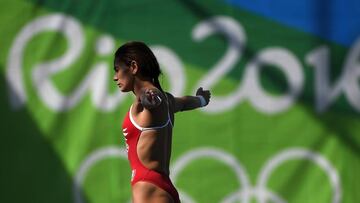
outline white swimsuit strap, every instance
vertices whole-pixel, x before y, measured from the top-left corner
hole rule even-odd
[[[130,106],[130,109],[129,114],[130,120],[135,127],[141,131],[151,130],[164,128],[165,127],[170,123],[172,128],[173,126],[173,124],[172,124],[170,115],[169,110],[170,112],[169,108],[169,104],[168,101],[166,101],[168,106],[168,119],[166,123],[160,126],[150,127],[146,128],[142,127],[135,122],[135,119],[134,121],[131,111],[132,113],[132,107],[133,105]],[[165,94],[165,95],[167,99],[166,92]]]
[[[170,108],[168,100],[167,94],[164,92],[166,99],[167,106],[168,110],[168,122],[169,120],[172,127],[173,127],[173,124],[171,120],[170,113]]]

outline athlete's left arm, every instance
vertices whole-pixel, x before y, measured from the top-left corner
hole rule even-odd
[[[188,96],[176,97],[172,97],[173,99],[174,109],[174,113],[183,111],[187,111],[195,109],[206,106],[210,101],[211,94],[209,90],[205,90],[201,87],[197,89],[196,96]]]

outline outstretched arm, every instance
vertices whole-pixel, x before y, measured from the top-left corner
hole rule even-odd
[[[174,110],[175,112],[191,110],[202,107],[208,105],[208,104],[210,100],[211,94],[209,90],[203,90],[203,88],[201,87],[197,90],[196,95],[197,96],[191,96],[175,97],[174,100]]]

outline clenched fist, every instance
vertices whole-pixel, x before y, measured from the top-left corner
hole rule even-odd
[[[211,94],[209,90],[203,90],[203,88],[201,87],[199,88],[198,88],[196,92],[196,96],[201,96],[205,99],[205,103],[206,102],[204,106],[208,105],[209,102],[211,97]]]

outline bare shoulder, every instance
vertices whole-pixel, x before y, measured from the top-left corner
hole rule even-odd
[[[165,95],[167,100],[168,100],[169,105],[170,105],[172,108],[175,103],[175,98],[172,94],[168,92],[164,92]]]
[[[145,88],[143,89],[142,89],[139,97],[139,101],[145,109],[146,109],[150,110],[155,109],[161,105],[163,98],[164,97],[159,89],[155,88]]]
[[[183,105],[182,102],[182,97],[176,97],[171,94],[172,93],[167,93],[167,97],[169,102],[169,106],[171,107],[173,113],[176,113],[181,111],[183,107],[181,106]]]
[[[168,92],[164,92],[166,96],[170,101],[174,101],[175,99],[175,98],[172,94]]]

